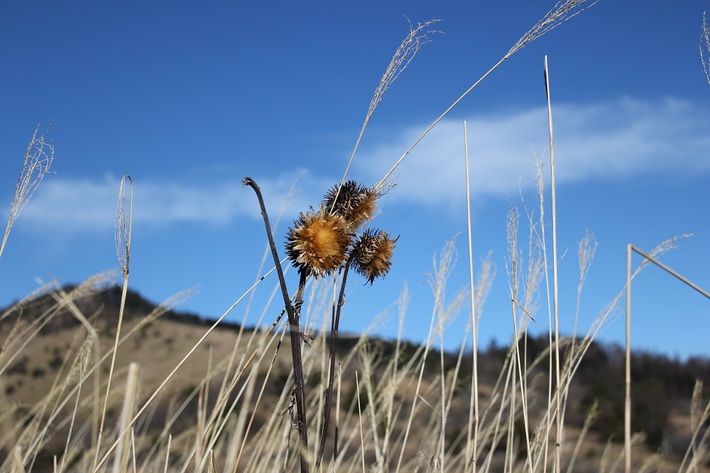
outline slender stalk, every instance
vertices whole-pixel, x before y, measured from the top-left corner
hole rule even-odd
[[[556,404],[555,408],[556,430],[555,457],[555,473],[561,472],[561,445],[563,440],[562,431],[562,419],[561,396],[559,335],[558,278],[557,230],[556,211],[555,161],[554,158],[554,142],[548,65],[547,56],[544,57],[544,74],[548,113],[548,122],[550,150],[551,194],[551,211],[553,266],[553,309],[555,340],[555,370],[556,392],[555,400]]]
[[[321,438],[316,460],[316,468],[320,467],[325,447],[327,432],[330,416],[334,379],[335,363],[337,344],[337,339],[339,331],[339,324],[341,313],[341,309],[344,303],[345,297],[345,288],[348,274],[352,259],[352,255],[349,262],[345,265],[338,298],[336,304],[333,308],[334,315],[331,328],[330,347],[330,362],[328,374],[328,383],[325,400],[323,414],[323,422]]]
[[[338,387],[336,399],[336,417],[335,422],[334,443],[333,458],[334,462],[337,459],[339,447],[339,439],[340,417],[341,402],[342,380],[342,369],[339,363],[338,370]]]
[[[439,444],[439,452],[440,460],[438,465],[441,473],[443,473],[445,469],[446,440],[446,428],[447,424],[446,409],[446,404],[444,401],[446,397],[446,375],[444,355],[444,317],[439,317],[439,338],[440,372],[439,380],[440,382],[440,412],[441,420]]]
[[[359,423],[359,428],[361,444],[360,453],[362,471],[365,472],[366,471],[364,454],[365,448],[364,449],[365,443],[363,433],[362,420],[362,416],[360,398],[360,393],[359,378],[357,370],[355,373],[356,388],[357,402],[358,417]]]
[[[434,260],[434,272],[431,283],[435,300],[429,328],[422,355],[421,356],[418,376],[407,423],[405,429],[395,472],[401,471],[402,462],[416,411],[418,400],[423,399],[420,395],[427,358],[430,351],[435,327],[434,323],[438,316],[445,317],[444,296],[443,291],[445,286],[445,282],[451,267],[451,260],[453,256],[454,248],[453,240],[447,243],[441,253],[440,260],[437,265],[436,257]]]
[[[128,374],[122,409],[120,416],[120,427],[123,432],[126,432],[130,429],[129,424],[129,420],[132,416],[132,412],[135,405],[137,392],[138,372],[138,363],[132,362],[129,366]],[[119,443],[116,449],[118,454],[114,457],[113,473],[119,473],[127,470],[129,451],[129,444],[126,443],[127,439],[125,433],[119,437]]]
[[[114,344],[108,376],[106,390],[98,433],[94,462],[94,468],[96,468],[99,457],[111,386],[121,332],[127,294],[130,269],[130,257],[132,230],[133,206],[133,183],[131,177],[126,175],[122,179],[120,184],[116,214],[116,232],[115,237],[117,258],[123,274],[123,282],[116,334]],[[129,206],[126,210],[125,186],[128,181],[129,187]]]
[[[568,466],[567,473],[573,473],[573,468],[584,441],[591,426],[596,419],[598,412],[598,401],[595,401],[591,408],[589,410],[586,417],[581,431],[575,446]]]
[[[300,308],[300,303],[307,274],[302,272],[295,304],[291,303],[272,232],[263,198],[259,186],[251,178],[247,177],[243,179],[243,185],[251,187],[256,193],[259,203],[266,230],[267,236],[276,268],[289,321],[292,356],[292,362],[294,371],[295,393],[297,412],[297,427],[301,444],[299,450],[301,470],[302,473],[308,472],[308,465],[305,455],[308,449],[307,422],[302,361],[301,354],[301,336],[298,311],[294,305]]]
[[[625,350],[625,403],[624,426],[624,447],[625,473],[631,473],[631,405],[630,392],[631,386],[630,341],[631,319],[631,281],[632,277],[631,268],[632,244],[627,244],[627,262],[626,267],[627,271],[626,278],[626,313]]]
[[[237,457],[237,458],[232,469],[232,473],[236,473],[245,447],[247,442],[248,436],[258,411],[256,408],[259,404],[262,398],[267,382],[269,379],[272,369],[275,364],[276,358],[280,350],[283,336],[283,331],[282,333],[282,338],[280,338],[274,351],[272,359],[270,363],[255,404],[255,408],[254,408],[241,443]]]
[[[545,278],[545,294],[547,305],[548,327],[553,327],[552,317],[549,272],[547,249],[547,243],[545,231],[545,203],[544,196],[543,165],[541,161],[536,161],[536,178],[539,212],[539,223],[540,235],[539,240],[543,267],[545,268],[544,274]],[[551,427],[551,418],[547,416],[543,440],[543,446],[541,455],[542,461],[542,471],[547,471],[547,466],[549,447],[549,435]],[[553,384],[552,379],[554,371],[553,368],[553,357],[548,355],[548,374],[547,397],[547,411],[551,410],[553,396],[552,394]],[[548,343],[549,347],[553,347],[553,331],[548,329]]]
[[[169,434],[167,443],[165,460],[164,473],[167,473],[168,471],[169,462],[170,448],[172,438],[172,434]]]
[[[469,257],[469,274],[471,311],[472,339],[473,362],[471,387],[472,391],[469,409],[469,420],[467,442],[467,451],[465,465],[465,470],[469,471],[469,460],[471,472],[476,473],[477,469],[478,447],[479,413],[478,374],[478,322],[476,316],[473,257],[472,246],[472,229],[469,164],[468,143],[467,125],[464,120],[465,169],[466,187],[467,221],[468,249]],[[469,445],[471,448],[471,454],[469,457]]]

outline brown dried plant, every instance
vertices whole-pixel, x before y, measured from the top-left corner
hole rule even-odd
[[[338,184],[327,191],[318,209],[301,213],[287,233],[285,246],[287,257],[299,272],[299,286],[292,301],[290,298],[261,190],[254,180],[248,177],[243,180],[243,185],[252,187],[257,195],[266,230],[267,236],[278,275],[290,328],[294,382],[294,397],[297,412],[295,426],[299,433],[299,445],[301,472],[308,472],[308,462],[304,454],[308,449],[307,418],[301,349],[300,311],[306,284],[310,277],[318,278],[342,272],[339,296],[333,307],[330,343],[330,362],[329,377],[324,406],[322,431],[315,465],[319,468],[324,450],[332,401],[336,347],[341,308],[344,303],[344,293],[349,269],[353,268],[372,284],[376,278],[384,277],[389,271],[396,240],[386,232],[369,228],[356,237],[357,230],[372,218],[376,210],[376,201],[381,194],[371,187],[364,186],[353,181]]]

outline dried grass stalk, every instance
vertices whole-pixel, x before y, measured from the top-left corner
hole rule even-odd
[[[423,46],[430,41],[429,35],[440,32],[429,28],[434,24],[441,20],[434,19],[423,23],[419,23],[415,29],[409,21],[410,32],[403,40],[393,56],[374,93],[359,134],[345,170],[341,181],[341,185],[346,181],[348,173],[360,143],[374,111],[382,100],[385,93],[394,82],[406,68]]]
[[[599,0],[568,0],[564,2],[558,2],[555,7],[551,10],[514,44],[508,52],[493,66],[456,99],[410,146],[378,183],[376,189],[381,189],[386,183],[395,170],[426,135],[460,102],[489,75],[495,70],[506,60],[525,46],[568,20],[594,5]]]

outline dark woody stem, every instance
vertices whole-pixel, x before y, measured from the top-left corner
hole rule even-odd
[[[302,299],[303,288],[305,284],[306,274],[301,274],[301,279],[295,305],[291,304],[286,284],[265,206],[259,186],[251,178],[247,177],[242,180],[244,186],[250,186],[256,193],[266,229],[267,236],[275,264],[288,317],[290,330],[290,337],[292,353],[292,362],[294,371],[295,393],[297,412],[297,426],[301,444],[299,449],[301,473],[308,473],[308,465],[305,455],[308,450],[307,423],[301,348],[301,333],[299,324],[300,306]],[[299,306],[299,311],[295,310],[294,305]]]
[[[320,466],[324,452],[331,409],[334,378],[335,362],[339,324],[342,306],[344,305],[345,289],[348,273],[350,267],[352,262],[353,256],[351,255],[343,270],[343,275],[337,302],[333,308],[333,318],[331,326],[330,349],[330,361],[328,387],[326,393],[323,415],[323,425],[319,448],[316,461],[316,470]]]

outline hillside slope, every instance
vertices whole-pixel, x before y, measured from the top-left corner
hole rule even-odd
[[[214,462],[215,468],[234,463],[242,449],[239,471],[250,471],[267,458],[276,459],[293,441],[289,342],[282,324],[276,332],[243,328],[233,324],[221,324],[200,343],[213,321],[149,302],[137,293],[129,290],[108,405],[101,456],[130,422],[120,414],[142,412],[135,418],[133,436],[136,461],[147,471],[160,471],[167,458],[172,466]],[[79,285],[23,301],[3,311],[0,320],[0,416],[0,456],[7,458],[1,471],[13,471],[13,451],[31,471],[52,471],[55,458],[74,471],[88,471],[94,456],[121,299],[121,288]],[[432,468],[441,437],[451,466],[464,454],[470,410],[472,364],[470,354],[444,354],[399,341],[341,337],[338,353],[340,371],[337,414],[338,464],[344,471],[359,470],[361,464],[385,464],[394,469],[401,456],[408,468]],[[701,446],[708,422],[693,441],[691,424],[691,400],[698,381],[693,410],[695,424],[710,394],[710,360],[693,359],[683,362],[648,352],[633,355],[633,430],[640,433],[634,461],[654,465],[650,471],[677,471],[691,442]],[[511,366],[511,347],[489,346],[478,358],[480,424],[496,427],[481,433],[481,452],[485,452],[493,472],[507,461],[505,452],[515,451],[521,462],[529,448],[535,448],[539,430],[528,427],[546,423],[549,369],[547,339],[520,340],[526,384],[523,399]],[[568,461],[576,455],[575,471],[618,471],[623,433],[624,364],[621,349],[592,343],[577,369],[566,396],[564,452]],[[313,334],[304,346],[304,361],[313,443],[318,436],[327,368],[327,337]],[[130,364],[134,364],[136,388],[126,388]],[[708,468],[706,452],[697,446],[696,458]],[[333,456],[334,442],[328,442],[327,455]],[[584,427],[591,408],[597,413]],[[161,387],[172,370],[180,365],[174,375]],[[369,432],[361,444],[360,429]],[[521,399],[525,400],[526,413],[520,410]],[[335,426],[327,435],[336,439]],[[584,440],[575,450],[577,438]]]

